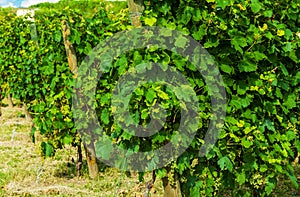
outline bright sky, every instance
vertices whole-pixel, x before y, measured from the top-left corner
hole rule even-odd
[[[16,7],[28,7],[35,4],[46,2],[57,2],[60,0],[0,0],[0,6],[3,7],[9,7],[7,6]]]

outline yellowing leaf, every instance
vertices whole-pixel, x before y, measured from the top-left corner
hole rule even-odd
[[[260,31],[264,31],[268,29],[268,25],[265,23],[264,22],[263,27],[259,27]]]
[[[146,18],[145,20],[145,24],[151,26],[152,26],[156,23],[157,19],[153,17],[149,18]]]
[[[157,95],[161,98],[164,99],[169,99],[168,93],[167,95],[165,92],[161,91],[159,91]]]
[[[285,35],[285,31],[281,29],[277,30],[277,35],[280,36],[284,36]]]
[[[245,123],[243,120],[239,120],[241,121],[237,122],[237,126],[241,128],[244,127]]]
[[[237,5],[241,11],[246,10],[246,6],[242,6],[244,5],[241,3],[240,3]]]

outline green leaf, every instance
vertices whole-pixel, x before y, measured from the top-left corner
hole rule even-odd
[[[180,18],[180,22],[186,25],[190,21],[192,17],[192,13],[191,13],[194,8],[193,8],[189,6],[185,6],[184,12],[183,13]]]
[[[73,139],[74,138],[70,135],[66,135],[65,137],[64,135],[62,142],[63,140],[63,144],[67,144],[68,145],[72,143]]]
[[[269,195],[270,195],[273,190],[276,186],[277,185],[271,182],[268,182],[265,188],[265,190],[268,196]]]
[[[210,39],[204,44],[204,46],[202,47],[206,48],[217,47],[219,44],[219,40],[213,41]]]
[[[289,130],[286,134],[289,141],[296,139],[296,134],[291,130]]]
[[[273,10],[267,10],[263,12],[263,15],[266,17],[271,18],[273,15]]]
[[[127,65],[127,59],[126,57],[122,57],[118,60],[117,60],[115,64],[118,68],[118,74],[121,75],[125,73]]]
[[[259,172],[266,172],[268,170],[268,166],[266,164],[262,164],[264,165],[261,165],[259,170],[261,171]]]
[[[111,95],[112,94],[108,93],[106,94],[102,94],[100,101],[101,102],[101,106],[103,106],[105,104],[109,104],[110,103]]]
[[[287,173],[293,185],[297,188],[299,188],[298,181],[297,183],[297,178],[294,173],[290,171],[290,172]]]
[[[197,22],[201,21],[202,17],[201,14],[201,10],[198,8],[196,8],[192,11],[194,11],[193,14],[192,18],[193,16],[193,21]]]
[[[149,111],[147,109],[143,109],[145,110],[142,110],[141,117],[143,119],[145,119],[149,117]]]
[[[162,61],[162,62],[164,65],[168,65],[170,63],[171,59],[169,55],[165,52],[163,52],[164,57]]]
[[[175,46],[181,48],[186,48],[186,44],[188,41],[189,40],[185,37],[181,36],[177,38],[175,42]]]
[[[226,156],[223,157],[217,162],[221,169],[222,171],[225,167],[230,171],[232,171],[233,167],[233,165],[230,159]]]
[[[256,71],[258,66],[257,65],[256,63],[252,63],[252,62],[247,60],[243,60],[238,63],[238,67],[241,72],[251,72]]]
[[[246,180],[246,176],[244,170],[242,173],[238,174],[237,175],[236,180],[239,184],[240,185],[244,184]]]
[[[289,75],[289,73],[284,64],[280,63],[280,67],[284,75],[287,76]]]
[[[268,129],[275,132],[274,122],[273,122],[270,120],[265,120],[264,125],[264,126],[268,127],[266,128]],[[269,137],[271,136],[270,134]]]
[[[157,179],[158,178],[164,178],[167,174],[167,170],[164,168],[163,168],[156,170]]]
[[[285,106],[289,109],[291,109],[295,107],[296,107],[296,95],[294,94],[291,94],[287,96],[289,97],[284,101],[284,106]]]
[[[230,65],[222,64],[220,67],[221,70],[226,73],[230,74],[232,71],[232,67],[228,66]]]
[[[162,28],[164,29],[160,29],[160,35],[167,37],[173,36],[172,35],[172,30],[167,28]]]
[[[283,51],[288,52],[290,52],[292,49],[292,43],[291,42],[287,42],[285,46],[282,47]]]
[[[244,47],[247,46],[247,39],[244,37],[238,36],[234,36],[231,41],[231,43],[237,51],[239,51],[242,55],[243,53],[243,49],[240,47]]]
[[[154,98],[156,98],[156,92],[154,90],[150,88],[150,90],[149,88],[146,94],[146,98],[149,103],[152,103]]]
[[[134,55],[133,59],[135,63],[135,65],[140,64],[142,62],[143,58],[141,54],[140,55],[139,51],[134,51]]]
[[[207,35],[207,28],[206,24],[202,24],[202,26],[201,24],[197,31],[195,31],[192,35],[194,39],[199,41],[202,40],[205,35]]]
[[[106,160],[109,160],[110,158],[111,153],[113,149],[113,147],[111,143],[104,143],[104,146],[102,143],[98,142],[97,141],[95,149],[97,157],[100,157]]]
[[[60,31],[56,31],[55,33],[54,31],[54,39],[56,42],[60,42],[62,38],[61,32]]]
[[[218,0],[216,6],[217,7],[219,7],[223,9],[224,10],[227,6],[231,5],[231,1],[229,0]]]
[[[251,148],[249,147],[253,145],[253,142],[249,140],[248,141],[245,137],[243,138],[242,139],[242,143],[241,141],[243,147],[244,146],[246,148]]]
[[[255,60],[259,61],[265,59],[267,56],[265,54],[258,51],[256,51],[252,53],[255,59]]]
[[[294,34],[293,33],[290,29],[286,28],[285,31],[285,38],[286,36],[287,40],[291,38],[290,37]],[[288,43],[290,43],[289,41]]]
[[[51,144],[47,143],[46,144],[46,148],[45,146],[46,150],[45,153],[46,157],[48,157],[52,156],[54,152],[53,147]]]
[[[110,120],[109,119],[109,114],[107,109],[105,108],[101,113],[101,120],[102,120],[104,124],[109,124]]]
[[[251,10],[255,13],[256,13],[260,11],[262,7],[260,2],[257,0],[251,0],[251,6],[250,4]]]

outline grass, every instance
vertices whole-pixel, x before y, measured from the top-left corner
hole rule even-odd
[[[126,176],[125,173],[112,168],[102,168],[102,172],[93,180],[88,177],[88,171],[86,165],[83,167],[81,176],[77,177],[76,173],[74,160],[76,159],[76,150],[71,147],[67,147],[57,152],[55,157],[47,159],[43,162],[39,154],[39,143],[41,140],[41,136],[37,136],[37,140],[36,144],[32,143],[29,135],[31,122],[26,119],[22,108],[17,107],[11,108],[3,106],[2,111],[3,115],[0,118],[0,196],[106,196],[142,196],[146,190],[146,182],[151,180],[150,174],[147,174],[144,182],[138,182],[138,174],[132,174],[131,177]],[[150,196],[162,196],[162,186],[160,181],[157,181],[155,187],[157,191]],[[15,134],[12,133],[15,128]]]

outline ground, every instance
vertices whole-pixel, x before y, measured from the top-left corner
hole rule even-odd
[[[138,197],[142,196],[146,190],[145,186],[147,181],[152,180],[149,173],[145,178],[145,182],[139,182],[136,173],[129,177],[124,173],[112,168],[104,168],[97,178],[93,180],[88,177],[86,166],[83,170],[82,175],[78,177],[76,174],[75,165],[72,160],[76,159],[76,150],[71,147],[66,147],[65,149],[58,151],[54,158],[48,158],[43,162],[39,152],[39,144],[41,137],[37,135],[37,141],[34,145],[30,138],[30,127],[31,121],[25,118],[25,114],[23,109],[17,106],[11,108],[7,106],[2,108],[3,115],[0,118],[0,196],[91,196],[89,197],[98,196],[102,197],[119,196]],[[282,177],[276,189],[271,196],[285,197],[300,196],[300,191],[293,187],[291,183],[286,177]],[[156,181],[151,197],[156,197],[163,196],[162,191],[162,186],[161,181]],[[295,164],[295,168],[298,180],[300,181],[300,166]]]

